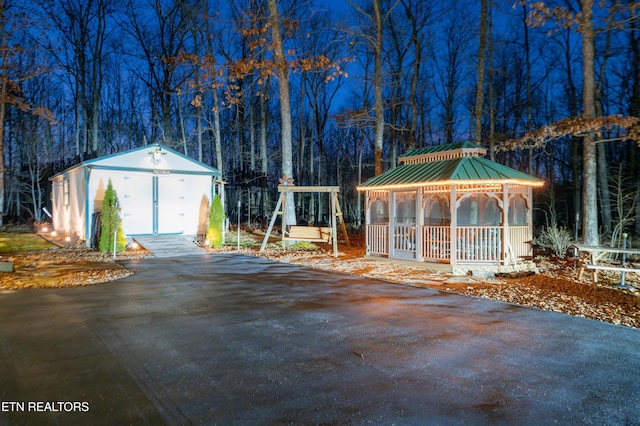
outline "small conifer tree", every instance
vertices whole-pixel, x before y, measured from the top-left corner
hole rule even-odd
[[[206,238],[208,242],[209,247],[218,248],[222,246],[223,242],[223,231],[225,215],[223,205],[220,197],[214,195],[209,211],[209,218]]]
[[[99,244],[99,250],[104,253],[114,252],[114,230],[116,230],[116,252],[120,252],[126,249],[126,240],[125,235],[122,229],[122,225],[119,210],[119,204],[117,194],[113,188],[110,178],[107,187],[101,207],[101,230]]]

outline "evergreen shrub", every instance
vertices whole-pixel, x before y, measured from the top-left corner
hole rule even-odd
[[[220,197],[214,195],[209,212],[209,217],[206,237],[209,247],[216,248],[222,247],[223,241],[223,231],[225,216],[223,205]]]
[[[99,244],[99,250],[104,253],[113,252],[114,246],[114,230],[116,230],[116,252],[124,251],[126,247],[126,238],[122,228],[119,205],[117,194],[113,188],[110,178],[107,187],[101,207],[101,228]]]

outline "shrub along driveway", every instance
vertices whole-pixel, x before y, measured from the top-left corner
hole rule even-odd
[[[131,260],[124,263],[137,273],[114,283],[79,288],[43,289],[0,293],[0,401],[0,423],[53,422],[64,424],[168,423],[173,424],[371,423],[386,424],[469,422],[478,423],[538,424],[547,422],[608,424],[635,423],[640,409],[640,384],[636,374],[640,369],[640,331],[575,317],[426,289],[325,272],[233,253],[176,258]],[[87,402],[74,412],[66,412],[72,405],[41,405],[39,412],[5,402]]]

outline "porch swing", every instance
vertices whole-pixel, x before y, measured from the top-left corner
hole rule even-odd
[[[278,186],[278,190],[280,194],[271,220],[260,249],[261,253],[265,248],[268,240],[278,215],[282,217],[282,241],[303,241],[312,242],[333,243],[333,248],[334,256],[338,257],[337,240],[337,218],[340,218],[340,222],[347,246],[350,247],[350,244],[343,216],[338,199],[338,194],[340,190],[340,186],[296,186],[283,184]],[[285,212],[286,198],[286,193],[329,193],[331,216],[331,226],[315,226],[287,225]]]

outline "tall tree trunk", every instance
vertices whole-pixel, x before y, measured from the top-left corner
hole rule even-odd
[[[582,141],[579,137],[571,136],[570,143],[570,148],[571,154],[570,159],[572,180],[573,184],[570,191],[573,195],[572,201],[573,213],[576,217],[576,225],[582,222],[583,217],[577,219],[578,213],[582,214],[582,199],[581,182],[582,174],[580,149],[582,145]],[[574,117],[578,115],[578,98],[577,89],[574,80],[574,73],[573,62],[571,52],[572,47],[570,34],[572,30],[568,29],[565,31],[564,46],[564,61],[565,65],[567,82],[566,95],[568,102],[567,106],[569,111],[570,116]]]
[[[409,94],[409,105],[411,113],[411,120],[407,144],[406,148],[409,150],[414,149],[416,145],[417,136],[418,106],[416,100],[417,85],[420,79],[420,71],[422,56],[421,36],[415,17],[409,7],[405,7],[405,11],[409,20],[411,23],[411,44],[412,42],[415,58],[413,64],[412,71]],[[360,198],[360,192],[358,192],[358,198]]]
[[[4,135],[6,107],[8,87],[8,72],[7,59],[4,53],[6,50],[6,38],[4,28],[4,7],[0,5],[0,12],[3,16],[0,17],[0,25],[3,25],[0,29],[0,35],[2,38],[2,75],[0,78],[0,158],[0,226],[4,225],[5,205],[5,154]]]
[[[495,161],[495,144],[496,140],[495,136],[496,126],[496,110],[495,103],[496,103],[494,87],[494,81],[493,52],[493,46],[491,34],[492,34],[492,23],[491,14],[486,18],[487,20],[486,26],[488,26],[487,35],[485,35],[487,55],[489,64],[488,101],[489,128],[488,137],[488,147],[489,157],[491,161]],[[481,133],[480,138],[479,144],[481,141]],[[482,111],[479,112],[482,116]]]
[[[627,32],[629,39],[629,46],[632,54],[631,63],[632,71],[629,77],[632,81],[631,92],[631,99],[629,107],[629,115],[636,116],[640,115],[640,36],[638,36],[638,24],[636,19],[630,23],[632,31]],[[629,157],[631,161],[631,173],[636,176],[640,175],[640,148],[634,144],[630,144]],[[635,235],[640,235],[640,196],[636,200],[635,215],[635,224],[634,231]],[[640,195],[640,178],[637,185],[637,190]]]
[[[382,61],[383,39],[383,23],[381,7],[381,0],[373,0],[375,25],[374,60],[374,99],[375,123],[374,172],[376,176],[383,173],[383,153],[384,131],[384,113],[382,79]]]
[[[611,197],[609,188],[608,167],[606,155],[606,149],[605,144],[601,143],[596,145],[597,154],[598,191],[602,217],[602,231],[606,234],[611,233],[613,218],[612,220]]]
[[[268,0],[271,26],[271,30],[276,68],[279,86],[279,92],[281,121],[282,173],[288,177],[293,177],[293,162],[292,131],[288,64],[284,53],[284,49],[280,27],[280,19],[278,8],[277,0]],[[290,225],[296,224],[295,204],[294,202],[293,193],[288,193],[286,203],[286,223]]]
[[[195,106],[196,112],[196,132],[198,155],[198,161],[203,162],[203,142],[202,137],[203,133],[202,124],[202,111],[201,102],[199,99]],[[200,60],[197,56],[197,43],[196,45],[196,56],[197,60],[195,70],[195,76],[196,96],[201,97],[200,89],[201,85],[200,78]],[[194,33],[194,39],[197,40],[197,37]]]
[[[532,110],[533,111],[531,85],[531,67],[529,34],[527,20],[528,11],[526,2],[522,2],[523,12],[523,27],[525,59],[526,99],[526,114],[527,120],[525,129],[528,133],[531,129],[531,126],[533,117]],[[534,153],[532,147],[528,151],[528,166],[527,170],[529,174],[533,174],[533,157]],[[553,180],[549,183],[553,186]]]
[[[609,234],[613,230],[612,202],[609,185],[608,173],[608,167],[605,144],[600,143],[597,147],[597,161],[598,185],[599,191],[598,191],[602,217],[602,230],[605,234]],[[603,87],[605,76],[607,61],[610,54],[611,34],[614,23],[615,14],[610,11],[607,30],[605,34],[605,45],[603,59],[600,64],[600,80],[597,85],[595,92],[594,106],[596,115],[600,117],[604,115],[602,103]]]
[[[221,177],[224,177],[224,166],[222,154],[221,132],[220,113],[220,104],[218,95],[217,88],[214,88],[212,92],[213,92],[213,100],[214,104],[213,113],[213,121],[214,145],[216,160],[216,166],[221,174]]]
[[[215,64],[217,63],[213,60],[215,57],[214,53],[213,40],[210,30],[208,10],[208,1],[202,0],[201,7],[204,17],[204,27],[206,39],[205,43],[207,56],[211,61],[210,77],[212,81],[211,87],[212,87],[213,106],[212,110],[213,114],[213,126],[214,146],[216,162],[216,166],[221,174],[221,179],[224,180],[224,167],[222,157],[221,137],[220,126],[220,104],[218,94],[218,85],[216,79]],[[198,112],[198,126],[201,130],[201,118],[202,112],[200,106]],[[200,130],[197,134],[201,134]],[[201,144],[201,139],[198,143]]]
[[[474,118],[474,134],[473,139],[475,144],[481,144],[482,134],[482,118],[484,106],[485,63],[486,42],[488,35],[488,25],[487,21],[488,7],[489,0],[481,0],[480,30],[479,31],[479,44],[477,66],[477,77],[476,96]]]
[[[6,106],[8,99],[9,74],[8,51],[9,51],[7,29],[8,24],[6,23],[7,17],[6,5],[3,1],[0,5],[0,64],[2,71],[2,75],[0,75],[0,226],[4,225],[5,205],[5,150],[4,137]]]
[[[583,226],[582,235],[584,243],[590,245],[599,245],[598,222],[597,187],[596,147],[593,133],[588,133],[583,140]],[[594,43],[595,35],[593,25],[593,14],[594,0],[581,0],[582,23],[581,21],[582,33],[583,79],[583,96],[584,108],[583,115],[585,119],[595,118],[595,54]]]
[[[269,197],[267,189],[268,164],[267,141],[267,119],[266,102],[264,96],[260,96],[260,153],[262,181],[262,212],[265,219],[262,224],[266,226],[267,221],[266,218],[269,211]]]

